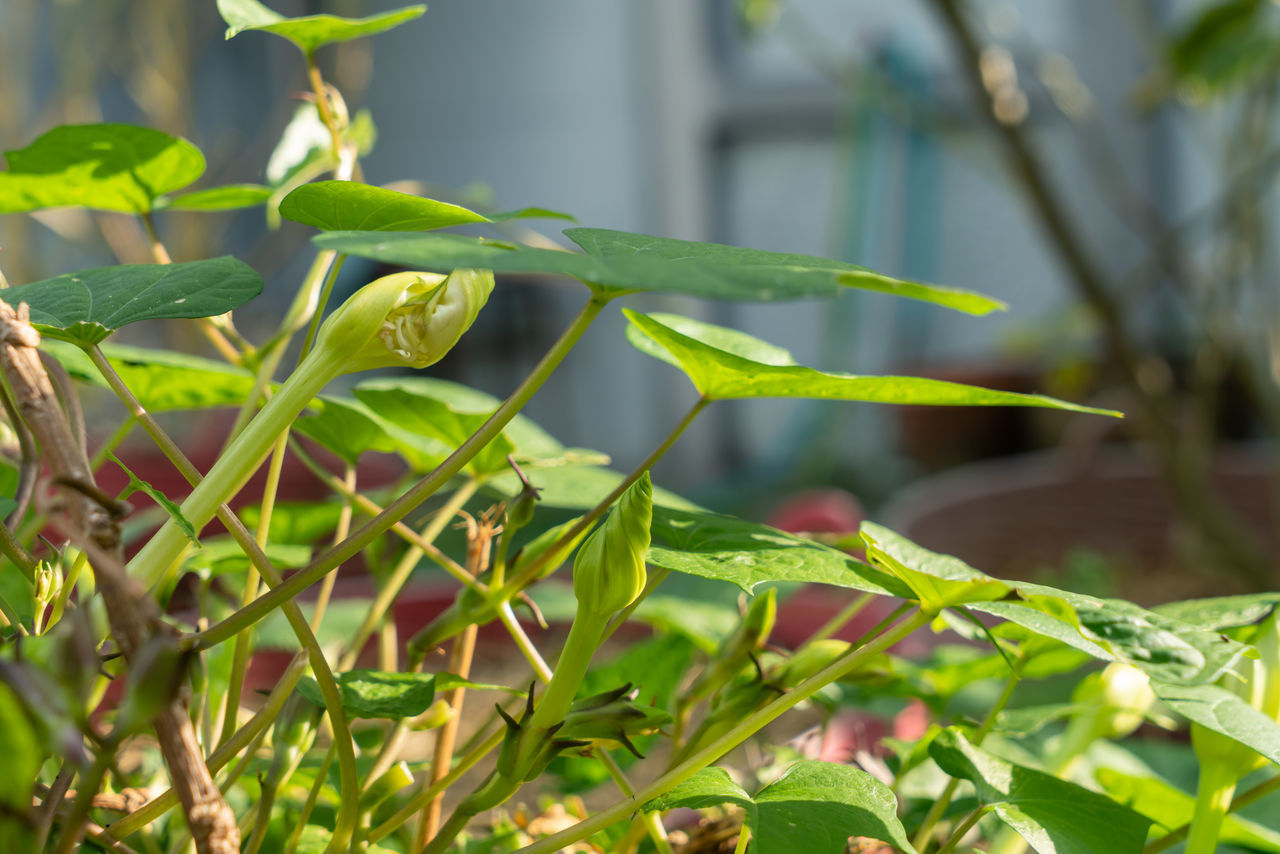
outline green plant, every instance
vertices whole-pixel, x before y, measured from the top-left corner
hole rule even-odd
[[[892,279],[846,263],[586,228],[565,230],[580,253],[431,231],[501,218],[352,181],[361,147],[340,96],[320,78],[313,53],[327,43],[371,34],[418,17],[420,6],[363,19],[283,18],[250,0],[219,0],[230,35],[260,29],[292,40],[302,51],[329,146],[309,153],[336,177],[292,188],[277,205],[280,216],[318,228],[316,259],[274,334],[258,346],[239,335],[231,318],[263,285],[253,269],[229,257],[170,264],[152,216],[167,209],[217,210],[274,203],[280,187],[215,187],[185,193],[204,165],[192,144],[148,128],[106,124],[59,127],[10,155],[0,179],[0,211],[19,212],[70,205],[135,214],[151,238],[157,263],[80,271],[9,288],[0,307],[0,357],[9,422],[21,442],[0,542],[0,603],[5,625],[0,665],[0,837],[10,850],[227,851],[553,851],[584,840],[596,850],[674,850],[661,814],[676,807],[724,808],[739,851],[844,850],[850,836],[877,838],[903,851],[951,851],[977,833],[1010,851],[1027,843],[1039,851],[1160,851],[1194,815],[1189,851],[1210,851],[1219,839],[1279,851],[1276,834],[1228,813],[1277,787],[1273,776],[1230,800],[1240,775],[1280,756],[1274,699],[1276,594],[1179,603],[1155,610],[992,577],[869,523],[846,547],[865,550],[866,562],[828,545],[708,511],[652,485],[648,471],[705,408],[725,398],[806,397],[899,404],[1026,405],[1115,415],[1056,400],[922,379],[821,373],[753,336],[686,318],[624,309],[634,347],[685,372],[697,401],[648,458],[627,475],[609,472],[594,453],[562,447],[520,411],[613,300],[654,290],[741,301],[831,296],[855,286],[980,315],[1000,306],[981,295]],[[436,362],[467,330],[506,272],[570,277],[588,288],[581,312],[524,381],[502,402],[447,382],[402,375],[358,382],[351,398],[320,395],[338,373]],[[912,697],[930,710],[930,728],[866,769],[768,750],[773,763],[742,768],[732,752],[796,706],[896,707]],[[1230,763],[1206,760],[1201,803],[1100,747],[1172,712],[1232,747]],[[769,646],[780,583],[821,583],[851,598],[837,616],[789,653]],[[152,413],[239,406],[231,437],[214,466],[201,476]],[[571,781],[613,783],[620,797],[548,835],[507,804]],[[412,638],[399,638],[390,609],[424,556],[457,580],[455,602]],[[229,364],[156,349],[114,348],[104,341],[125,324],[152,320],[197,323]],[[554,572],[573,557],[569,634],[551,666],[514,608],[555,593]],[[244,697],[245,672],[265,620],[280,613],[298,651],[263,699]],[[98,489],[98,471],[115,465],[162,509],[163,521],[126,560],[123,501]],[[472,668],[479,626],[499,622],[533,675],[514,684],[488,684]],[[139,426],[193,487],[186,498],[165,496],[130,470],[124,439]],[[110,388],[129,414],[90,458],[73,378]],[[341,260],[350,255],[421,268],[372,281],[321,321]],[[379,588],[339,629],[333,571],[362,555]],[[313,468],[336,497],[291,504],[277,500],[283,462],[291,453]],[[754,600],[740,611],[715,600],[672,600],[662,585],[674,573],[735,586]],[[410,473],[387,488],[363,489],[356,466],[368,451],[401,455]],[[969,646],[939,646],[925,662],[892,657],[895,644],[927,627],[960,635]],[[852,643],[833,636],[879,599],[897,603]],[[266,459],[268,479],[253,514],[227,507]],[[191,576],[195,613],[167,613],[178,576]],[[465,520],[465,549],[452,555],[435,541],[456,517]],[[1028,690],[1061,676],[1080,684],[1054,704]],[[432,732],[430,761],[400,760],[414,732]],[[303,356],[279,386],[273,384],[289,341],[302,334]],[[655,626],[648,640],[617,640],[625,623]],[[972,689],[1002,684],[975,719]],[[343,471],[333,474],[311,454],[316,444],[333,453]],[[1248,692],[1215,686],[1240,674],[1252,680]],[[376,635],[378,667],[356,666]],[[297,596],[318,583],[320,595],[304,610]],[[101,703],[111,681],[125,685],[116,702]],[[469,693],[499,697],[492,714]],[[34,482],[44,466],[57,497]],[[1079,673],[1091,659],[1109,663],[1100,673]]]

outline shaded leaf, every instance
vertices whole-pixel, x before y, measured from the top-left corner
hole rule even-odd
[[[156,412],[240,405],[252,389],[254,378],[249,371],[226,363],[174,351],[105,343],[100,346],[111,365],[146,410]],[[50,339],[41,343],[41,348],[59,360],[73,378],[106,388],[106,381],[82,349],[66,342]]]
[[[272,193],[271,187],[255,184],[235,184],[203,189],[162,200],[164,208],[170,210],[197,211],[219,211],[240,209],[257,206],[266,203]]]
[[[45,759],[45,753],[38,730],[28,715],[20,698],[8,684],[0,681],[0,748],[3,752],[6,773],[0,776],[0,805],[4,813],[23,814],[30,808],[36,779]]]
[[[973,783],[980,803],[991,807],[995,814],[1018,833],[1040,854],[1080,854],[1142,852],[1150,820],[1105,796],[1045,773],[1010,763],[971,745],[956,728],[947,728],[930,743],[929,754],[947,774]]]
[[[652,541],[647,560],[654,566],[711,579],[732,582],[750,594],[762,582],[812,582],[892,596],[910,596],[910,591],[896,579],[841,552],[810,540],[792,535],[761,524],[713,513],[655,506],[651,529]]]
[[[210,576],[237,575],[246,571],[250,565],[249,559],[235,540],[228,536],[206,538],[201,541],[199,550],[192,553],[184,560],[184,570]],[[310,560],[311,550],[308,546],[268,542],[263,549],[269,561],[278,568],[296,568],[304,565]]]
[[[149,128],[120,124],[92,124],[59,126],[43,134],[25,148],[5,152],[9,170],[0,174],[0,214],[72,206],[137,214],[150,211],[160,196],[187,186],[200,177],[205,167],[204,157],[192,143]]]
[[[638,253],[601,256],[522,246],[508,242],[444,234],[415,234],[372,232],[329,232],[313,238],[315,245],[349,254],[420,269],[446,273],[458,267],[489,269],[499,273],[543,274],[570,277],[596,289],[630,292],[668,292],[728,300],[775,301],[836,295],[844,289],[842,273],[824,266],[757,268],[749,265],[722,263],[713,250],[707,257],[683,263],[656,255]],[[974,295],[971,310],[978,313],[998,307],[999,303]],[[634,234],[635,239],[653,239]],[[709,244],[689,244],[693,246],[714,246]]]
[[[312,439],[351,465],[357,464],[360,456],[367,451],[395,453],[398,447],[373,411],[362,402],[353,398],[341,398],[324,396],[312,402],[313,411],[304,415],[294,422],[293,431]]]
[[[4,299],[14,305],[24,301],[30,306],[32,323],[41,334],[86,346],[98,343],[120,327],[143,320],[206,317],[224,313],[244,304],[261,292],[263,280],[254,270],[230,255],[214,259],[165,265],[123,265],[85,270],[7,289]]]
[[[863,836],[888,841],[904,852],[915,852],[896,814],[899,805],[891,790],[866,772],[844,765],[815,761],[795,762],[779,779],[762,789],[753,800],[720,768],[705,768],[661,797],[643,804],[643,811],[666,810],[681,807],[698,809],[730,803],[744,808],[744,821],[752,832],[752,851],[762,854],[786,854],[800,850],[816,854],[839,854],[847,849],[850,837]]]
[[[787,280],[807,277],[835,281],[840,285],[879,292],[932,303],[979,316],[1006,307],[1003,303],[980,294],[961,290],[898,280],[852,264],[811,256],[763,251],[719,244],[689,241],[595,228],[573,228],[563,232],[589,255],[604,259],[662,259],[676,276],[697,275],[701,267],[731,273],[753,283],[756,288],[765,291]]]
[[[427,710],[433,702],[436,690],[445,691],[460,687],[483,690],[507,690],[499,686],[476,683],[448,673],[431,674],[411,673],[358,669],[335,675],[342,697],[344,708],[350,716],[360,718],[384,718],[395,719],[415,716]],[[314,679],[305,678],[298,683],[297,690],[314,703],[324,706],[318,685]]]
[[[362,18],[347,18],[325,14],[288,18],[271,10],[255,0],[217,0],[218,11],[228,25],[225,38],[229,39],[246,30],[255,30],[269,32],[287,39],[308,55],[324,44],[345,41],[386,31],[422,15],[426,8],[423,4],[411,6]]]
[[[526,473],[533,485],[539,489],[539,506],[581,511],[592,508],[609,494],[624,478],[623,474],[595,464],[587,464],[535,469]],[[654,505],[693,510],[701,509],[697,505],[670,491],[654,486]],[[514,473],[506,472],[493,477],[489,483],[506,495],[514,494],[521,486]]]
[[[622,310],[629,320],[628,339],[639,350],[681,368],[704,397],[714,399],[773,397],[826,399],[916,405],[979,406],[1030,406],[1118,416],[1117,412],[1069,403],[1045,396],[1014,393],[925,378],[896,376],[867,376],[822,372],[795,364],[788,352],[741,332],[674,315],[664,314],[646,315],[626,309]]]
[[[1228,92],[1231,88],[1264,74],[1274,73],[1280,66],[1280,42],[1262,18],[1271,11],[1264,0],[1219,0],[1201,6],[1198,12],[1180,28],[1168,44],[1169,64],[1179,82],[1197,96],[1217,95]]]
[[[1190,822],[1194,812],[1195,798],[1158,778],[1133,776],[1108,768],[1098,768],[1095,773],[1096,779],[1111,797],[1150,819],[1166,831],[1172,831]],[[1228,814],[1224,819],[1218,838],[1219,843],[1238,845],[1255,851],[1280,852],[1280,833],[1234,814]]]
[[[278,501],[273,505],[268,532],[268,542],[309,545],[332,534],[342,510],[343,504],[340,500],[324,500],[320,501]],[[249,505],[238,510],[238,514],[250,529],[256,529],[260,516],[260,505]]]

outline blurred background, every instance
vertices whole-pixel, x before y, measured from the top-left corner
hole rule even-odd
[[[864,513],[995,574],[1039,577],[1145,600],[1276,586],[1279,507],[1273,450],[1280,431],[1280,291],[1276,277],[1274,181],[1279,167],[1280,7],[1266,0],[897,0],[434,0],[424,18],[383,35],[322,49],[318,62],[352,109],[368,110],[377,140],[363,162],[366,181],[496,210],[537,205],[573,213],[581,224],[840,258],[893,275],[982,291],[1010,303],[1009,312],[980,320],[878,295],[849,293],[838,300],[765,306],[704,303],[669,297],[627,300],[642,310],[671,310],[739,328],[791,349],[800,364],[853,373],[915,373],[1125,409],[1125,422],[1032,410],[891,408],[785,401],[716,404],[680,442],[655,474],[664,485],[723,510],[809,530],[847,530]],[[108,121],[143,124],[192,139],[210,160],[203,186],[268,180],[269,162],[306,86],[302,61],[290,43],[259,32],[226,41],[212,0],[6,0],[0,7],[0,148],[17,149],[57,123]],[[527,411],[565,443],[603,450],[623,469],[645,457],[694,397],[684,377],[628,347],[620,314],[610,311]],[[463,344],[432,371],[504,396],[559,333],[583,297],[575,284],[505,280]],[[309,229],[289,223],[265,231],[262,208],[234,214],[165,213],[158,225],[176,261],[233,252],[265,275],[268,290],[239,323],[253,338],[253,319],[283,308],[310,262]],[[0,218],[0,264],[12,284],[99,264],[149,260],[144,236],[130,217],[57,211]],[[271,0],[277,12],[363,16],[400,5],[389,0]],[[353,289],[377,271],[348,263],[340,288]],[[532,224],[563,243],[554,220]]]

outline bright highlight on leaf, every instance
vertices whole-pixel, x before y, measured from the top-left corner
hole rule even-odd
[[[383,32],[422,15],[426,9],[426,5],[416,5],[362,18],[347,18],[325,14],[288,18],[268,8],[255,0],[218,0],[218,11],[228,25],[225,38],[229,39],[248,29],[269,32],[289,40],[306,54],[311,55],[318,47]]]
[[[822,372],[795,364],[788,352],[744,333],[676,315],[660,314],[647,315],[626,309],[622,310],[632,325],[627,332],[629,341],[641,351],[682,369],[702,395],[710,400],[769,397],[825,399],[919,405],[982,406],[1031,406],[1120,417],[1118,412],[1079,405],[1044,396],[1000,391],[933,379],[896,376],[867,376]]]
[[[25,148],[6,152],[8,170],[0,174],[0,214],[63,207],[80,207],[137,214],[151,211],[161,196],[192,184],[205,170],[205,158],[192,143],[149,128],[120,124],[63,125],[46,132]]]

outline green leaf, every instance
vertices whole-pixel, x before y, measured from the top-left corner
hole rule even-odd
[[[170,210],[197,211],[221,211],[247,208],[265,204],[273,192],[270,187],[256,184],[234,184],[204,189],[183,194],[172,198],[161,200],[165,209]]]
[[[1194,814],[1195,798],[1158,778],[1131,776],[1110,768],[1098,768],[1095,773],[1097,780],[1112,798],[1150,819],[1166,831],[1172,831],[1190,822]],[[1218,838],[1219,843],[1237,845],[1254,851],[1280,852],[1280,833],[1234,814],[1228,814],[1224,819]]]
[[[795,364],[788,352],[741,332],[670,314],[647,315],[622,309],[632,326],[627,330],[628,339],[639,350],[681,368],[704,398],[713,399],[758,398],[763,397],[808,398],[918,405],[979,406],[1031,406],[1116,416],[1120,413],[1065,402],[1047,396],[1014,393],[925,378],[893,376],[866,376],[822,372]]]
[[[1220,0],[1201,5],[1200,11],[1175,34],[1168,46],[1169,65],[1186,92],[1200,97],[1227,94],[1235,87],[1265,74],[1273,73],[1280,64],[1280,41],[1261,17],[1268,14],[1270,5],[1263,0]]]
[[[1022,600],[974,604],[968,608],[1011,620],[1031,630],[1062,641],[1103,660],[1127,662],[1144,671],[1153,679],[1176,684],[1200,684],[1214,681],[1242,655],[1247,654],[1248,646],[1214,631],[1180,621],[1121,600],[1096,598],[1037,584],[1017,583],[1017,594]],[[1048,617],[1030,616],[1037,611]]]
[[[180,507],[149,483],[140,479],[121,461],[108,449],[106,456],[125,473],[129,480],[129,485],[120,497],[123,498],[136,491],[142,492],[164,509],[190,541],[197,547],[201,546],[193,524],[183,514]]]
[[[734,274],[750,281],[763,291],[773,287],[780,281],[807,277],[835,281],[840,285],[925,301],[979,316],[1006,307],[1003,303],[980,294],[961,290],[898,280],[852,264],[811,256],[763,251],[719,244],[688,241],[595,228],[573,228],[564,233],[588,254],[602,259],[623,260],[637,258],[660,259],[670,265],[675,275],[698,274],[700,267]]]
[[[247,370],[226,363],[174,351],[110,344],[102,344],[103,353],[124,382],[146,410],[156,412],[240,405],[252,389],[254,378]],[[41,343],[42,348],[60,361],[72,377],[105,388],[107,382],[82,349],[66,342],[50,339]]]
[[[298,846],[294,849],[295,854],[326,854],[333,834],[331,829],[318,825],[307,825],[299,836]],[[397,850],[374,844],[369,844],[364,850],[369,854],[398,854]]]
[[[913,848],[897,815],[898,801],[889,787],[862,770],[846,765],[814,761],[801,761],[792,765],[784,775],[757,794],[758,827],[753,828],[756,850],[761,854],[782,854],[799,851],[821,854],[844,852],[851,836],[864,836],[890,843],[900,850],[914,854]]]
[[[243,573],[250,565],[250,561],[236,541],[229,536],[207,538],[201,541],[199,550],[187,557],[184,563],[184,570],[211,576],[236,575]],[[306,546],[273,542],[269,541],[263,549],[267,557],[276,568],[295,568],[305,565],[311,558],[311,549]]]
[[[254,0],[218,0],[218,10],[228,27],[225,38],[229,39],[246,30],[255,30],[269,32],[287,39],[308,55],[324,44],[345,41],[386,31],[422,15],[426,6],[416,5],[357,19],[324,14],[292,18],[287,18],[271,10]]]
[[[581,511],[592,508],[610,493],[624,478],[623,474],[587,461],[591,464],[544,468],[526,472],[534,486],[539,489],[539,506]],[[699,506],[670,491],[654,486],[654,504],[680,509],[699,510]],[[519,481],[514,473],[506,472],[494,477],[488,482],[505,495],[514,494],[519,488]]]
[[[666,793],[648,801],[640,809],[644,811],[665,811],[678,808],[703,809],[729,803],[741,807],[751,815],[755,814],[755,805],[750,795],[735,782],[723,768],[709,767],[701,769],[689,778],[671,789]]]
[[[1164,616],[1197,626],[1206,630],[1214,631],[1256,624],[1269,614],[1280,601],[1280,593],[1271,592],[1197,599],[1163,604],[1152,608],[1155,612]]]
[[[1012,591],[1009,584],[986,575],[956,558],[935,553],[916,545],[893,531],[871,522],[863,522],[861,536],[866,545],[868,561],[902,581],[925,610],[935,611],[961,604],[1002,599]]]
[[[713,251],[686,261],[658,254],[634,253],[595,255],[523,246],[507,242],[444,234],[415,234],[353,231],[324,233],[312,239],[316,245],[348,254],[420,269],[446,273],[456,268],[490,269],[499,273],[541,274],[571,277],[595,289],[629,292],[670,292],[725,300],[776,301],[836,295],[844,291],[846,273],[830,266],[837,263],[812,259],[813,267],[755,266],[744,263],[730,263]],[[956,292],[940,292],[937,300],[977,314],[997,308],[1000,304],[975,294],[952,298]],[[620,239],[657,240],[643,236],[614,232]],[[905,296],[925,296],[914,291],[900,291]],[[581,236],[581,230],[571,229],[565,234]],[[687,244],[694,248],[712,244]]]
[[[344,708],[351,717],[397,719],[421,714],[434,703],[435,692],[461,687],[483,690],[507,690],[498,686],[476,683],[448,673],[433,674],[411,673],[359,669],[338,674],[336,680],[341,693]],[[314,679],[306,678],[298,682],[297,691],[319,706],[325,705],[318,686]]]
[[[1019,834],[1040,854],[1080,854],[1142,852],[1150,820],[1105,796],[1047,774],[1007,762],[970,744],[956,728],[948,728],[938,735],[929,745],[929,754],[947,774],[973,783],[979,800]]]
[[[842,854],[853,835],[883,840],[910,854],[915,852],[897,815],[898,802],[891,790],[866,772],[846,765],[814,761],[800,761],[792,765],[781,778],[762,789],[753,800],[720,768],[705,768],[667,793],[642,805],[644,811],[665,810],[680,807],[698,809],[730,803],[745,809],[744,821],[752,832],[751,850],[760,854],[788,854],[799,850],[819,854]]]
[[[460,206],[356,182],[332,180],[306,184],[290,192],[282,201],[279,208],[280,215],[286,219],[328,231],[354,230],[365,231],[423,231],[467,224],[492,221],[487,217]]]
[[[910,596],[910,591],[896,579],[835,549],[756,523],[703,511],[692,511],[655,506],[651,530],[652,541],[647,560],[654,566],[710,579],[732,582],[749,594],[763,582],[811,582],[891,596]]]
[[[119,124],[61,125],[40,136],[25,148],[5,152],[9,170],[0,174],[0,214],[70,206],[138,214],[150,212],[161,195],[183,188],[198,179],[205,169],[205,160],[199,149],[187,141],[149,128]]]
[[[0,806],[3,812],[23,814],[31,807],[35,781],[46,757],[38,731],[28,715],[20,698],[8,684],[0,681],[0,751],[3,751],[5,772],[0,778]]]
[[[527,207],[517,210],[487,214],[489,221],[494,222],[501,222],[524,218],[549,218],[576,221],[576,217],[569,213],[540,207]]]
[[[229,255],[214,259],[165,265],[124,265],[84,270],[8,289],[3,299],[14,305],[24,301],[30,306],[32,324],[43,335],[86,346],[99,343],[120,327],[143,320],[206,317],[221,314],[240,306],[256,296],[263,287],[263,279],[247,265]]]
[[[274,505],[270,520],[268,535],[268,542],[310,545],[332,533],[342,512],[343,504],[339,499],[318,501],[277,501]],[[256,529],[260,516],[260,506],[252,505],[239,509],[238,514],[249,528]]]
[[[1173,685],[1153,680],[1151,686],[1158,697],[1177,713],[1189,720],[1232,739],[1252,749],[1272,762],[1280,765],[1280,724],[1226,689],[1210,684],[1188,685]]]
[[[316,411],[299,418],[293,425],[294,431],[315,441],[349,464],[356,465],[361,455],[368,451],[396,453],[397,445],[374,412],[361,401],[352,398],[320,397],[312,405]]]

